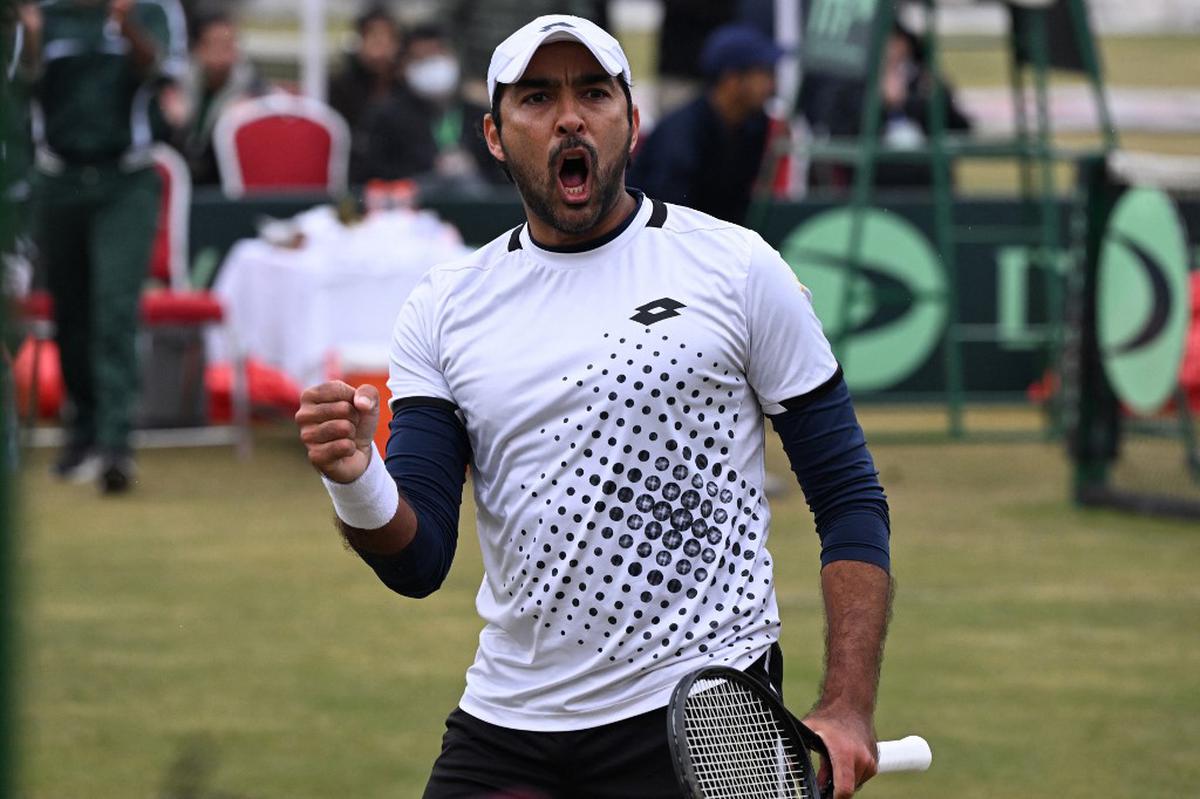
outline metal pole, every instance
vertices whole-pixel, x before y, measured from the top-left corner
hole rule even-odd
[[[1063,297],[1063,274],[1059,273],[1060,226],[1054,168],[1053,137],[1048,95],[1049,47],[1047,13],[1040,8],[1029,11],[1029,47],[1032,53],[1036,107],[1037,140],[1034,146],[1037,159],[1040,202],[1040,234],[1039,259],[1043,272],[1047,311],[1047,367],[1058,371],[1062,349],[1064,312]],[[1056,435],[1061,431],[1062,409],[1061,396],[1050,403],[1050,435]]]
[[[840,316],[844,323],[839,331],[830,337],[831,346],[842,365],[848,368],[849,356],[843,345],[848,337],[848,323],[853,296],[852,287],[862,271],[861,257],[866,230],[866,218],[875,196],[874,185],[875,169],[880,147],[879,134],[882,103],[880,85],[880,73],[888,33],[894,23],[895,11],[890,1],[878,5],[871,35],[869,53],[863,77],[865,84],[858,143],[858,157],[853,161],[854,171],[849,207],[851,212],[846,254],[847,274],[841,285],[839,298]]]
[[[15,475],[17,414],[11,365],[4,364],[0,376],[0,799],[15,797],[16,698],[15,681],[18,663],[15,601],[17,597],[15,559],[16,555],[15,530],[11,516],[11,493]],[[9,119],[14,107],[10,84],[23,43],[22,29],[18,22],[11,31],[13,42],[0,44],[0,64],[7,59],[9,66],[0,72],[0,146],[7,157],[8,136],[14,129]],[[0,160],[0,252],[11,252],[16,230],[16,208],[10,200],[9,189],[18,176],[10,173],[14,166],[6,157]],[[8,20],[12,0],[0,0],[0,19]],[[4,327],[7,305],[0,306],[0,327]],[[11,47],[12,53],[3,52]]]
[[[959,282],[954,235],[952,165],[946,146],[946,91],[941,79],[939,34],[937,28],[937,7],[932,1],[926,4],[926,20],[925,43],[927,67],[932,78],[929,111],[929,141],[932,182],[935,239],[945,275],[947,290],[947,317],[943,342],[947,392],[948,434],[955,439],[963,437],[965,396],[960,333],[958,322],[959,306],[958,286]]]
[[[787,116],[791,116],[795,111],[795,106],[800,84],[800,71],[801,19],[800,4],[794,0],[775,0],[775,36],[777,44],[786,54],[778,63],[776,70],[777,91],[775,95],[783,101]]]
[[[301,11],[302,32],[301,77],[302,92],[306,96],[322,101],[326,100],[327,74],[326,43],[325,34],[325,0],[303,0]]]

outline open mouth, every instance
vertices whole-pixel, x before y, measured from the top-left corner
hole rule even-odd
[[[564,199],[569,203],[578,203],[587,201],[589,194],[590,161],[586,150],[579,149],[568,151],[563,155],[559,166],[558,175],[559,183]]]

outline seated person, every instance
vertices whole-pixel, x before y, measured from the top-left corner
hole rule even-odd
[[[720,27],[710,35],[701,53],[701,67],[708,83],[704,94],[662,119],[636,152],[627,182],[659,200],[686,205],[730,222],[741,223],[745,219],[766,146],[769,120],[763,106],[774,93],[774,66],[782,54],[778,47],[757,28],[734,24]]]
[[[929,110],[935,77],[927,68],[920,39],[897,23],[889,35],[880,68],[879,82],[881,113],[879,132],[884,144],[896,148],[914,148],[923,146],[929,134]],[[815,134],[843,137],[860,135],[865,90],[861,81],[834,80],[827,83],[825,104],[811,106],[810,124]],[[932,184],[932,169],[928,162],[903,162],[880,160],[875,165],[875,185],[882,187],[926,187]],[[845,164],[815,164],[810,176],[813,186],[848,186],[853,180],[853,170]],[[950,87],[943,80],[941,88],[946,98],[946,131],[968,132],[972,124],[956,104]]]
[[[403,86],[391,101],[374,108],[364,126],[367,143],[364,177],[389,180],[414,178],[451,183],[460,188],[486,184],[502,184],[507,180],[488,152],[480,127],[487,109],[465,100],[461,92],[459,63],[449,39],[438,27],[415,27],[406,38],[402,64]]]
[[[357,47],[347,55],[342,69],[333,76],[328,87],[328,104],[346,120],[351,132],[351,152],[349,173],[350,183],[359,184],[369,177],[365,168],[367,141],[365,126],[374,108],[392,101],[402,85],[399,72],[402,32],[399,24],[383,4],[374,4],[356,19]]]
[[[183,93],[186,116],[180,131],[175,136],[178,148],[187,160],[195,185],[217,185],[220,180],[212,139],[213,130],[221,112],[240,99],[260,95],[267,89],[267,85],[240,50],[238,32],[234,19],[227,12],[219,11],[198,15],[193,23],[190,66]]]

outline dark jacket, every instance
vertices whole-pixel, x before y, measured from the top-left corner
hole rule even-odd
[[[654,129],[638,150],[628,176],[628,184],[643,190],[651,197],[688,206],[728,221],[740,224],[745,220],[765,150],[769,119],[764,112],[757,112],[735,129],[728,128],[707,99],[702,96],[665,117]]]
[[[368,70],[352,52],[346,56],[344,67],[331,78],[328,88],[328,104],[343,117],[351,131],[350,179],[353,184],[361,181],[356,178],[364,173],[369,147],[366,129],[375,108],[390,103],[401,90],[401,84],[398,77],[383,95],[376,94],[376,76]]]

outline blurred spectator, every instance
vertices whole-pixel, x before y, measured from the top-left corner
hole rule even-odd
[[[185,87],[185,106],[189,113],[178,138],[180,151],[185,155],[195,185],[217,185],[220,179],[212,138],[213,129],[222,111],[240,99],[259,95],[266,91],[267,85],[241,51],[237,26],[232,16],[222,10],[196,14],[192,35],[190,68]]]
[[[436,26],[414,28],[406,39],[403,59],[403,87],[389,101],[373,108],[363,126],[367,145],[362,178],[398,179],[416,177],[426,177],[455,184],[460,187],[487,182],[504,183],[506,179],[491,157],[481,134],[481,125],[486,109],[463,99],[460,83],[461,68],[449,37]]]
[[[693,99],[704,90],[704,76],[700,67],[700,55],[705,42],[718,27],[733,22],[738,4],[737,0],[710,0],[700,3],[690,0],[663,0],[664,16],[659,30],[658,49],[658,69],[657,110],[659,114],[665,115]]]
[[[21,5],[21,18],[28,36],[25,62],[36,78],[33,95],[40,115],[32,206],[32,228],[52,298],[62,373],[73,410],[65,445],[52,470],[64,480],[96,480],[106,494],[129,490],[135,478],[130,436],[138,382],[136,338],[139,296],[146,275],[159,208],[160,181],[152,165],[149,102],[142,102],[163,79],[174,79],[186,68],[183,14],[176,0],[152,2],[72,0],[65,2]]]
[[[897,148],[916,148],[924,146],[929,132],[929,111],[934,80],[939,80],[946,99],[945,125],[948,131],[964,132],[970,130],[971,122],[956,104],[951,86],[928,70],[921,41],[913,33],[897,24],[889,35],[880,68],[879,85],[881,108],[879,135],[885,144]],[[814,134],[844,137],[860,135],[865,89],[861,81],[830,80],[825,84],[822,98],[815,94],[816,101],[807,103],[805,110]],[[932,184],[932,168],[927,162],[877,161],[875,168],[875,185],[883,187],[926,187]],[[853,177],[853,169],[843,165],[819,164],[809,174],[814,186],[849,186]]]
[[[699,61],[709,86],[702,96],[665,117],[650,134],[636,154],[628,178],[629,184],[642,189],[651,197],[685,205],[737,224],[745,219],[765,149],[769,121],[763,107],[774,91],[774,66],[782,52],[759,29],[745,25],[729,25],[716,29],[706,42]]]
[[[383,4],[371,5],[356,21],[357,49],[347,54],[343,68],[331,78],[328,93],[328,102],[345,119],[351,130],[350,182],[359,183],[368,176],[364,165],[367,157],[368,143],[365,125],[374,107],[392,102],[400,91],[401,85],[399,72],[402,32],[398,22]]]
[[[448,30],[453,33],[463,66],[463,74],[469,78],[464,88],[469,98],[484,105],[490,103],[483,81],[493,50],[505,36],[505,31],[513,31],[537,16],[554,13],[569,14],[588,19],[608,30],[608,0],[451,0],[442,5],[449,7],[447,16]]]

